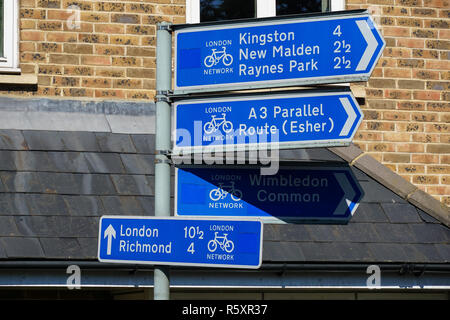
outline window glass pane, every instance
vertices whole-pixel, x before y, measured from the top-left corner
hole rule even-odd
[[[309,13],[326,11],[330,11],[329,0],[276,0],[276,14],[277,16],[281,15],[285,15],[305,13]]]
[[[200,22],[216,21],[225,20],[229,20],[247,18],[252,18],[256,17],[256,13],[255,0],[200,0]]]
[[[4,34],[4,26],[3,17],[4,11],[3,0],[0,0],[0,57],[3,57],[3,52]]]

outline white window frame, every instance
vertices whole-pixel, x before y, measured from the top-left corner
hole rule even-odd
[[[276,0],[256,0],[256,13],[258,18],[267,17],[271,17],[276,16]],[[186,0],[186,23],[191,24],[200,22],[200,0]],[[345,10],[345,0],[331,0],[331,11],[340,11]]]
[[[0,56],[0,73],[20,73],[19,62],[19,0],[4,0],[4,13],[3,17],[4,21],[3,33],[3,57]]]

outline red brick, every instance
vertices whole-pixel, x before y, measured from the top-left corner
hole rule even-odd
[[[92,55],[94,56],[83,56],[82,59],[82,64],[89,65],[111,65],[111,58],[107,56],[98,56]]]
[[[440,92],[438,91],[434,91],[428,90],[426,91],[414,91],[413,94],[414,99],[421,100],[440,100]]]

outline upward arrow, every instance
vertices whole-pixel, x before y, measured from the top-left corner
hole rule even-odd
[[[114,228],[113,228],[111,224],[110,224],[106,230],[105,230],[104,234],[104,238],[108,237],[107,242],[107,255],[111,255],[111,252],[112,238],[116,238],[116,232]]]

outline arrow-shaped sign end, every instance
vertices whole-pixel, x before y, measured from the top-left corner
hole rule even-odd
[[[348,116],[348,117],[339,135],[340,136],[347,136],[349,133],[357,117],[357,115],[352,106],[348,98],[339,98],[340,101],[346,112]]]
[[[345,174],[346,173],[342,173],[338,172],[340,173],[334,173],[334,175],[340,186],[344,192],[344,194],[342,200],[341,200],[333,214],[338,216],[341,215],[345,215],[347,211],[350,211],[352,215],[353,213],[356,208],[352,208],[352,204],[356,195],[356,193],[352,186],[351,186],[350,182]]]
[[[362,71],[366,70],[378,46],[378,42],[373,33],[371,28],[366,20],[357,20],[356,23],[366,42],[367,42],[367,46],[356,68],[356,71]]]

